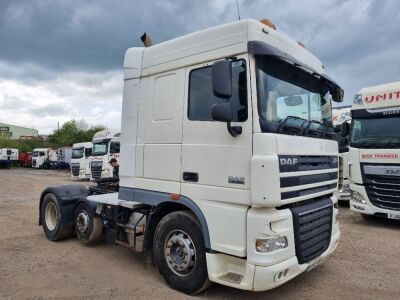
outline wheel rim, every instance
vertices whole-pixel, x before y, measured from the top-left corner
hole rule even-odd
[[[77,229],[80,231],[78,232],[84,233],[88,231],[89,225],[89,217],[87,213],[88,212],[81,210],[83,211],[80,211],[77,217]]]
[[[196,252],[194,244],[192,240],[188,234],[179,230],[175,230],[177,231],[173,231],[169,234],[164,247],[164,251],[166,262],[169,267],[176,275],[181,276],[185,276],[189,275],[192,271],[195,265],[196,261]]]
[[[55,204],[52,202],[48,202],[46,206],[45,213],[45,220],[47,228],[52,231],[53,230],[56,228],[58,220],[57,210]]]

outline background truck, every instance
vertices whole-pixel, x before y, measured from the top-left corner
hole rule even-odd
[[[35,168],[46,168],[46,169],[54,167],[57,163],[58,162],[57,151],[53,149],[49,148],[35,148],[32,152],[32,167]]]
[[[83,143],[78,143],[74,144],[72,148],[71,169],[71,177],[78,179],[91,179],[91,171],[90,166],[93,143],[91,142],[85,142]]]
[[[32,152],[19,152],[18,159],[20,167],[21,166],[26,168],[28,167],[32,167]]]
[[[119,131],[105,130],[96,133],[93,138],[92,143],[93,141],[92,159],[90,163],[91,169],[91,180],[96,180],[102,178],[108,178],[113,177],[113,167],[109,163],[110,159],[113,158],[117,159],[119,162],[120,152],[120,140],[121,134]]]
[[[18,149],[10,148],[0,148],[0,167],[12,168],[11,167],[12,165],[18,163]]]
[[[393,219],[400,219],[400,82],[394,82],[361,89],[355,96],[351,112],[352,120],[350,146],[349,170],[351,195],[350,206],[352,210],[360,213],[365,217],[374,216],[385,217]]]
[[[62,147],[57,149],[57,163],[55,167],[55,168],[60,169],[70,169],[71,160],[72,156],[72,147]]]
[[[70,236],[74,231],[83,244],[90,244],[105,236],[107,241],[138,251],[152,251],[156,265],[169,286],[188,294],[198,293],[214,282],[241,289],[258,291],[272,289],[317,266],[335,250],[340,236],[337,203],[334,193],[338,185],[338,147],[332,125],[331,101],[343,101],[343,90],[326,75],[322,63],[299,43],[283,34],[269,21],[242,20],[191,34],[145,48],[129,48],[125,54],[119,192],[107,193],[103,190],[74,185],[51,187],[42,192],[40,203],[40,222],[48,239],[57,240]],[[94,140],[94,152],[106,153],[110,140],[97,149]],[[142,39],[150,46],[149,40],[145,34]]]
[[[349,135],[343,136],[342,131],[343,123],[346,122],[345,126],[350,125],[351,121],[351,106],[342,106],[340,107],[336,107],[332,109],[332,115],[334,130],[335,130],[339,147],[339,186],[337,194],[338,201],[344,201],[348,202],[350,199],[350,187],[348,170],[349,150]],[[349,129],[346,130],[349,132]]]

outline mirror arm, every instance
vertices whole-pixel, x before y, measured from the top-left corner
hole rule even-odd
[[[242,132],[242,126],[233,126],[232,127],[231,122],[227,122],[227,129],[231,136],[234,137],[235,137],[241,134]]]

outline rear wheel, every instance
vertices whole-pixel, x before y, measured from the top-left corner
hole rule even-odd
[[[41,217],[42,225],[44,231],[47,238],[52,241],[56,241],[61,240],[68,237],[72,235],[73,231],[73,227],[67,227],[61,223],[61,210],[55,195],[51,193],[45,195],[42,205],[40,213]]]
[[[102,222],[100,217],[95,215],[94,211],[90,206],[85,203],[80,203],[77,208],[75,214],[75,232],[82,244],[86,245],[98,242],[102,239]]]
[[[197,221],[193,215],[186,211],[179,211],[167,215],[161,220],[156,229],[153,244],[153,251],[154,259],[161,274],[169,286],[176,290],[192,295],[200,292],[204,290],[210,285],[206,263],[206,259],[203,234]]]

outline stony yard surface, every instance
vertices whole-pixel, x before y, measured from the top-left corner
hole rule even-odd
[[[72,183],[68,172],[63,171],[24,169],[15,168],[10,170],[0,169],[0,298],[30,298],[41,299],[45,298],[142,299],[179,299],[187,297],[166,286],[153,263],[142,255],[132,253],[129,249],[103,243],[93,247],[85,247],[75,238],[59,242],[51,242],[46,239],[42,230],[38,225],[38,201],[41,191],[48,186]],[[272,291],[255,293],[242,291],[215,284],[205,293],[196,297],[204,299],[241,299],[245,298],[260,299],[400,299],[400,222],[385,220],[366,221],[345,206],[340,207],[340,217],[342,238],[336,252],[322,265],[311,271]]]

